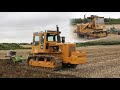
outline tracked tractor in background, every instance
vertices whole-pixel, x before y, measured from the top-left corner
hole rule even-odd
[[[87,63],[86,62],[86,53],[82,51],[76,51],[76,44],[72,43],[66,43],[65,41],[65,37],[62,37],[60,36],[61,32],[60,33],[59,28],[57,25],[57,31],[47,30],[44,32],[35,32],[33,35],[33,40],[31,53],[28,58],[27,61],[27,65],[34,66],[43,67],[54,68],[54,69],[62,67],[62,66],[75,67],[79,64]]]
[[[76,34],[81,37],[82,36],[86,38],[97,38],[106,37],[108,35],[106,30],[104,21],[104,17],[100,17],[95,15],[91,15],[91,17],[87,17],[87,20],[84,16],[84,20],[88,21],[81,24],[77,24],[77,27],[75,31],[74,29],[74,33],[78,33]]]

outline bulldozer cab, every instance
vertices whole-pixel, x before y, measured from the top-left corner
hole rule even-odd
[[[46,41],[49,42],[56,42],[60,43],[61,42],[60,38],[60,34],[61,32],[56,33],[58,32],[56,31],[52,31],[48,30],[46,34]]]
[[[33,35],[33,40],[32,49],[32,53],[37,53],[35,54],[40,53],[47,53],[55,51],[55,50],[52,50],[56,48],[56,50],[57,52],[59,48],[59,44],[58,46],[57,43],[62,43],[60,42],[64,43],[65,42],[65,38],[63,37],[61,37],[60,36],[61,32],[60,32],[58,27],[57,26],[57,31],[48,30],[44,32],[35,32]],[[62,38],[62,42],[61,39],[61,38]]]
[[[91,17],[88,17],[88,20],[90,24],[90,28],[91,27],[95,29],[100,29],[100,30],[105,28],[104,21],[104,17],[100,17],[95,15],[91,15]]]
[[[40,44],[44,44],[44,42],[62,42],[58,39],[57,32],[55,31],[48,31],[46,32],[34,33],[33,38],[33,45],[36,46]],[[60,32],[59,31],[59,33],[60,33]]]
[[[100,17],[95,15],[91,15],[91,17],[87,17],[89,22],[93,22],[97,24],[104,24],[104,17]]]

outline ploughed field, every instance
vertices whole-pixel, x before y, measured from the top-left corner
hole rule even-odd
[[[67,74],[65,73],[69,74],[74,75],[78,77],[91,78],[119,78],[120,76],[120,45],[110,45],[112,46],[108,45],[110,46],[95,46],[81,47],[76,49],[81,50],[83,50],[87,52],[87,63],[85,64],[79,65],[75,68],[77,69],[66,70],[62,71],[64,70],[58,71],[61,72],[63,74]]]
[[[108,45],[104,46],[93,46],[81,47],[77,48],[77,50],[86,51],[87,55],[87,63],[78,65],[76,68],[76,69],[71,68],[67,69],[65,68],[58,71],[54,71],[50,69],[46,68],[40,68],[42,67],[37,68],[28,66],[20,65],[22,64],[17,64],[9,63],[8,60],[10,58],[6,58],[4,57],[5,55],[9,50],[0,50],[0,77],[3,78],[17,78],[15,77],[22,78],[78,78],[76,77],[81,78],[119,78],[120,76],[120,45]],[[30,49],[22,50],[15,50],[17,51],[17,55],[21,55],[26,58],[30,51]]]

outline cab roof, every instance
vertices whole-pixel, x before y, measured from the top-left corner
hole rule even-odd
[[[57,31],[47,30],[47,33],[56,34],[57,34]],[[61,33],[59,30],[59,35]]]
[[[43,31],[39,32],[34,32],[33,34],[35,35],[45,33],[45,32],[51,34],[57,34],[57,31],[49,30],[48,30],[44,32]],[[59,30],[59,35],[61,33]]]
[[[91,17],[87,17],[88,19],[99,18],[103,18],[105,17],[101,17],[96,15],[91,15]]]

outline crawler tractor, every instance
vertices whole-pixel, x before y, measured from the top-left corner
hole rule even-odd
[[[107,36],[107,32],[105,28],[104,19],[104,17],[100,17],[95,15],[91,15],[91,17],[87,17],[87,20],[84,16],[84,20],[86,20],[88,21],[81,24],[77,24],[77,29],[73,31],[75,32],[73,33],[77,33],[78,36],[82,36],[86,38],[97,38],[106,37]]]
[[[62,37],[60,36],[61,32],[60,33],[59,28],[57,25],[57,31],[47,30],[44,32],[37,32],[33,33],[33,40],[31,53],[28,58],[27,61],[27,65],[33,66],[53,68],[58,68],[64,66],[72,67],[76,67],[79,63],[80,64],[86,63],[86,53],[84,52],[74,50],[76,49],[76,44],[72,43],[65,43],[65,37]]]
[[[21,62],[25,62],[25,66],[26,65],[37,67],[44,67],[56,69],[66,66],[64,67],[70,67],[74,68],[75,67],[79,64],[87,63],[86,62],[86,53],[84,52],[74,50],[76,49],[76,44],[72,43],[65,43],[65,37],[62,37],[60,36],[61,32],[60,33],[58,25],[57,27],[57,31],[48,30],[44,32],[37,32],[33,33],[33,37],[32,48],[30,55],[29,54],[27,59],[26,59],[22,57],[18,56],[16,56],[16,52],[15,51],[11,51],[7,53],[6,57],[10,57],[10,59],[11,59],[13,63]]]

